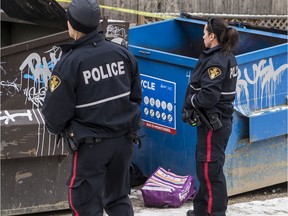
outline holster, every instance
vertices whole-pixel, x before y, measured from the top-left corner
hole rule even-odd
[[[209,130],[213,130],[213,129],[212,125],[211,125],[209,120],[205,112],[198,109],[199,108],[194,108],[195,112],[197,113],[198,117],[200,120],[201,124],[197,125],[198,126],[202,125],[206,125]]]
[[[75,133],[73,132],[71,128],[67,128],[67,130],[66,128],[62,134],[62,138],[64,139],[64,142],[66,146],[68,151],[72,154],[78,149],[79,145],[78,141],[77,141]]]
[[[222,124],[219,114],[211,114],[207,115],[206,112],[201,110],[197,108],[192,109],[194,110],[188,111],[184,109],[184,111],[182,114],[182,118],[184,122],[186,122],[192,126],[197,126],[206,125],[206,127],[210,130],[216,130],[222,127]]]
[[[222,125],[223,125],[221,120],[219,114],[210,114],[209,116],[208,114],[209,121],[214,131],[215,130],[216,130],[222,127]]]

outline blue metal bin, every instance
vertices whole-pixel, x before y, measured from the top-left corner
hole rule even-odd
[[[236,53],[239,66],[239,77],[237,87],[237,94],[234,106],[235,110],[233,124],[233,130],[226,151],[226,163],[224,169],[227,179],[228,194],[232,195],[287,181],[287,73],[288,69],[287,58],[287,35],[267,31],[244,28],[238,28],[240,39],[240,43]],[[195,177],[197,187],[198,183],[196,176],[195,159],[196,129],[183,123],[181,117],[181,112],[185,91],[189,80],[199,56],[203,49],[203,29],[206,22],[198,20],[179,17],[174,19],[159,22],[130,28],[128,44],[129,50],[136,56],[140,68],[143,99],[141,108],[144,125],[142,129],[142,134],[146,135],[141,149],[135,148],[133,160],[141,169],[147,177],[159,166],[171,169],[175,173],[183,175],[190,174]]]

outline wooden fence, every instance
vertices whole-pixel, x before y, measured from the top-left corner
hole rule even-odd
[[[253,19],[253,23],[263,26],[271,27],[271,25],[275,24],[274,28],[287,29],[288,21],[287,17],[288,9],[287,0],[99,0],[100,5],[110,6],[116,8],[123,8],[138,11],[142,11],[156,13],[178,14],[182,12],[191,13],[196,13],[210,15],[214,14],[227,15],[237,15],[241,16],[246,15],[262,15],[256,19],[258,20]],[[130,23],[139,23],[139,18],[136,14],[117,11],[109,9],[102,9],[102,15],[108,17],[109,19],[124,20]],[[140,24],[144,24],[143,17],[142,17]],[[273,19],[269,18],[270,15],[275,15]],[[244,19],[249,23],[249,17]],[[145,22],[149,22],[148,18]],[[68,5],[66,4],[64,8]],[[267,19],[267,22],[264,20]]]

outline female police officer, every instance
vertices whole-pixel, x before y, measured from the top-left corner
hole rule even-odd
[[[73,0],[69,6],[67,13],[69,35],[76,42],[62,46],[63,55],[53,70],[43,108],[43,112],[48,130],[54,134],[63,134],[73,150],[72,173],[67,183],[69,188],[69,204],[74,216],[103,216],[103,208],[109,216],[133,216],[133,209],[128,194],[130,190],[129,177],[129,169],[131,161],[133,147],[131,135],[139,128],[141,95],[140,77],[136,60],[124,47],[105,40],[103,36],[97,29],[100,18],[100,9],[96,0]]]
[[[232,103],[235,97],[235,93],[238,70],[236,59],[232,52],[238,44],[238,33],[235,28],[229,27],[223,19],[217,18],[210,18],[204,28],[204,44],[206,48],[200,57],[191,77],[191,79],[187,89],[183,106],[184,122],[191,122],[197,124],[196,166],[197,176],[200,183],[200,186],[193,201],[194,210],[189,210],[186,216],[225,216],[228,201],[225,177],[223,171],[223,167],[225,159],[225,150],[231,131],[233,107]],[[187,110],[189,114],[187,117]]]

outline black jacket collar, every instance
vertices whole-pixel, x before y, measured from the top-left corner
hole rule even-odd
[[[203,50],[204,54],[208,55],[212,53],[221,49],[221,45],[218,45],[212,48],[206,49],[204,52]]]
[[[70,49],[74,49],[90,43],[95,45],[99,42],[105,39],[105,36],[104,36],[102,31],[94,31],[90,33],[83,36],[77,40],[70,43],[59,45],[64,53],[70,50]]]

